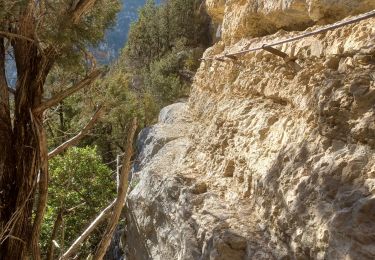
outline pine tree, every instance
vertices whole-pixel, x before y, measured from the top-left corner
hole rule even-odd
[[[155,5],[154,0],[148,0],[146,4],[139,12],[139,19],[136,23],[132,24],[129,34],[128,41],[123,53],[123,59],[129,73],[133,75],[134,88],[139,89],[143,89],[143,93],[150,93],[157,102],[160,107],[169,104],[182,97],[186,96],[191,79],[197,68],[198,61],[204,50],[209,44],[209,18],[202,10],[203,0],[166,0],[160,5]]]

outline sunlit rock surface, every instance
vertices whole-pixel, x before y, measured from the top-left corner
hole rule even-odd
[[[161,112],[159,123],[141,133],[138,141],[139,151],[134,187],[129,196],[127,213],[127,259],[210,259],[214,260],[263,259],[375,259],[375,18],[277,47],[282,51],[295,56],[303,70],[296,72],[278,57],[264,51],[249,53],[233,61],[203,61],[196,76],[190,99],[187,104],[180,103],[166,108]],[[280,21],[293,28],[289,21],[299,21],[298,24],[308,24],[311,20],[323,23],[374,8],[374,1],[227,1],[225,5],[223,40],[206,51],[205,56],[236,51],[295,36],[299,33],[282,30],[264,37],[250,33],[252,23],[245,27],[247,33],[240,29],[241,22],[229,21],[230,17],[252,21],[254,3],[258,3],[257,9],[272,25],[278,14],[286,18]],[[319,29],[320,24],[306,30]]]
[[[206,4],[208,12],[216,23],[222,21],[223,40],[227,45],[232,44],[240,39],[244,37],[253,37],[262,36],[273,33],[280,29],[291,30],[302,30],[316,23],[321,24],[331,23],[349,16],[358,14],[375,9],[375,1],[371,0],[219,0],[208,0]]]

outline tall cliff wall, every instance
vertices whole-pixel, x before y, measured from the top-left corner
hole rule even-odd
[[[179,103],[162,109],[158,125],[142,130],[138,140],[138,160],[135,166],[137,184],[128,198],[126,235],[128,246],[127,259],[207,259],[217,260],[260,259],[375,259],[375,17],[368,20],[280,46],[280,50],[295,56],[302,69],[296,72],[275,55],[262,51],[250,53],[233,60],[203,62],[196,76],[190,99],[187,103]],[[323,0],[228,0],[224,1],[207,1],[207,9],[215,21],[223,24],[223,39],[205,52],[205,57],[254,47],[264,43],[291,37],[300,33],[293,30],[306,28],[310,31],[328,23],[375,8],[375,1]]]

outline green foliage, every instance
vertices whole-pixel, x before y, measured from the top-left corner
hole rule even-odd
[[[139,10],[139,20],[132,24],[127,42],[117,63],[109,67],[107,75],[98,81],[87,91],[82,95],[76,95],[64,100],[59,109],[47,116],[46,122],[49,136],[49,145],[51,149],[76,134],[86,123],[93,113],[97,104],[105,104],[107,113],[96,126],[92,134],[84,139],[80,145],[97,145],[99,153],[106,163],[114,161],[116,155],[121,151],[124,137],[127,131],[128,124],[132,117],[136,116],[139,120],[140,128],[155,123],[158,112],[162,107],[188,96],[190,86],[194,75],[200,64],[199,59],[209,43],[208,24],[207,16],[199,10],[203,0],[167,0],[158,6],[153,0],[148,0],[145,6]],[[76,64],[70,65],[68,59],[63,62],[64,66],[60,66],[53,70],[48,80],[47,96],[60,91],[61,87],[76,81],[77,76],[84,73],[86,64],[82,63],[79,68]],[[98,1],[96,9],[86,18],[95,24],[105,18],[95,17],[100,14],[99,7],[104,10],[102,15],[106,16],[107,21],[111,20],[106,13],[116,8],[115,1],[109,1],[107,6],[103,6],[103,1]],[[68,24],[66,28],[73,30],[72,37],[81,45],[81,39],[89,37],[93,43],[102,36],[87,29],[87,36],[82,36],[86,33],[76,26]],[[63,37],[70,37],[57,34],[56,37],[62,37],[61,41],[68,41]],[[53,30],[47,38],[54,40]],[[64,1],[58,1],[65,9]],[[62,79],[74,79],[67,81],[62,81]],[[114,169],[114,164],[109,165]]]
[[[51,45],[57,53],[56,58],[56,64],[65,70],[76,71],[78,67],[80,70],[87,65],[84,58],[85,54],[84,50],[90,47],[98,45],[104,37],[106,29],[113,25],[115,21],[117,12],[121,9],[121,1],[117,0],[96,0],[94,6],[80,19],[79,23],[74,24],[71,15],[74,9],[73,4],[79,1],[63,0],[56,0],[54,1],[35,1],[35,12],[34,16],[35,22],[35,36],[37,36],[41,48],[46,48]],[[13,32],[17,32],[17,21],[25,11],[28,5],[34,1],[22,0],[0,0],[0,30],[8,30],[12,28]]]
[[[139,20],[131,26],[125,51],[125,59],[128,59],[132,66],[137,68],[147,66],[155,59],[159,58],[172,50],[172,48],[182,41],[185,41],[184,45],[193,48],[200,46],[205,46],[209,45],[208,22],[207,16],[199,11],[202,0],[167,0],[161,6],[156,6],[154,0],[148,0],[145,6],[139,12]]]
[[[61,245],[69,246],[96,216],[105,207],[115,198],[116,190],[116,186],[115,179],[110,169],[104,164],[95,147],[86,147],[84,148],[74,148],[70,149],[62,156],[58,156],[50,161],[50,173],[51,177],[49,189],[49,202],[42,231],[42,245],[45,248],[50,238],[57,215],[60,210],[65,211],[64,218],[64,225],[60,227],[60,231],[56,241]],[[88,254],[100,240],[100,236],[98,232],[93,236],[83,245],[83,247],[81,251],[83,255]],[[62,234],[64,234],[64,241],[62,241]],[[102,226],[99,230],[104,228]]]
[[[132,118],[138,117],[139,127],[141,128],[154,122],[155,116],[158,112],[159,108],[156,104],[155,97],[150,93],[142,90],[138,91],[130,88],[132,79],[129,74],[118,67],[114,67],[105,78],[96,82],[94,88],[95,88],[93,100],[99,101],[107,106],[107,114],[101,121],[96,129],[94,136],[86,139],[87,144],[94,143],[98,146],[100,151],[107,161],[113,161],[116,154],[122,151],[124,139],[128,130],[129,124]]]
[[[127,43],[117,63],[111,66],[106,76],[95,84],[94,91],[89,91],[90,99],[98,103],[106,104],[108,113],[95,130],[95,135],[85,139],[85,144],[96,144],[105,161],[110,162],[114,160],[115,156],[122,148],[123,139],[130,121],[135,115],[139,120],[140,128],[154,123],[161,108],[181,98],[186,98],[194,75],[200,64],[199,60],[209,43],[208,22],[207,16],[199,10],[203,0],[168,0],[157,6],[153,0],[148,0],[145,6],[139,10],[139,20],[131,25]],[[88,114],[93,113],[90,109]],[[85,99],[89,98],[86,94]]]
[[[144,64],[149,63],[152,57],[157,56],[161,50],[162,47],[160,45],[158,27],[158,9],[156,6],[154,1],[148,0],[144,7],[140,9],[139,13],[139,17],[137,22],[132,24],[130,28],[127,45],[132,47],[127,48],[128,56],[134,64],[136,63],[140,67]]]
[[[187,94],[188,90],[188,84],[182,81],[179,74],[179,71],[182,66],[182,61],[183,57],[174,52],[171,52],[164,56],[160,59],[153,61],[150,65],[150,69],[144,71],[144,80],[145,88],[149,89],[161,104],[166,103],[170,103],[175,102],[176,98],[181,97]]]
[[[107,113],[95,127],[93,133],[80,142],[80,146],[97,145],[97,151],[107,163],[113,162],[117,154],[121,152],[124,138],[130,121],[135,115],[139,120],[140,128],[155,123],[160,108],[188,95],[193,76],[200,64],[199,59],[208,44],[208,23],[207,16],[198,10],[203,0],[166,0],[160,6],[149,0],[139,12],[139,20],[132,24],[127,43],[117,63],[110,67],[106,76],[95,83],[93,87],[82,95],[76,95],[65,100],[61,105],[60,109],[48,116],[47,127],[50,138],[49,143],[51,149],[74,135],[89,119],[95,109],[95,104],[105,104]],[[57,86],[63,78],[74,79],[74,70],[59,67],[53,71],[48,80],[48,84],[54,87],[49,88],[47,94],[52,95],[60,90]],[[102,36],[88,29],[84,31],[85,25],[79,28],[75,26],[67,25],[73,33],[73,38],[80,43],[86,32],[92,39],[91,44]],[[103,5],[103,1],[98,1],[96,8],[111,10],[116,7],[113,0],[108,2],[109,7]],[[95,17],[101,13],[95,11],[87,19],[95,24],[105,18]],[[83,74],[85,63],[80,68],[74,67],[79,74]],[[63,42],[68,35],[57,35]],[[57,41],[52,31],[48,37]],[[67,60],[65,66],[70,66]],[[113,170],[115,165],[110,163]]]
[[[116,0],[99,0],[95,1],[94,7],[82,18],[80,23],[74,25],[69,19],[68,21],[66,13],[71,9],[72,1],[63,0],[54,1],[54,9],[50,8],[46,14],[43,27],[38,34],[42,41],[62,49],[65,54],[58,59],[58,64],[67,68],[74,67],[79,64],[79,65],[83,66],[81,57],[85,54],[81,52],[88,46],[95,46],[100,43],[104,37],[105,29],[113,25],[118,11],[120,10],[120,1]]]
[[[186,97],[193,76],[198,67],[200,57],[209,43],[208,24],[207,16],[200,11],[202,0],[167,0],[161,6],[156,6],[154,0],[149,0],[139,13],[139,20],[131,26],[127,44],[120,59],[120,63],[123,63],[129,74],[133,75],[132,77],[137,79],[132,87],[138,89],[142,89],[143,92],[149,93],[154,97],[158,107],[161,107],[171,103],[182,97]]]

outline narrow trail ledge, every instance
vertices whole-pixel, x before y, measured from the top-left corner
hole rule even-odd
[[[364,259],[375,259],[375,18],[280,46],[280,50],[297,57],[302,70],[297,73],[280,58],[263,50],[243,55],[240,60],[223,62],[217,61],[203,62],[197,74],[189,102],[171,105],[162,111],[158,124],[143,131],[138,140],[139,153],[135,176],[139,183],[128,196],[127,227],[128,259],[208,259],[212,260],[267,259]],[[237,20],[237,26],[222,26],[224,38],[205,52],[206,57],[251,46],[256,46],[265,41],[272,41],[294,36],[301,32],[278,31],[274,34],[259,38],[245,33],[239,39],[233,30],[245,25]],[[372,10],[374,1],[327,1],[281,1],[314,5],[311,18],[323,13],[320,22],[331,21],[329,7],[333,10],[354,2],[359,4],[346,13],[342,10],[339,17]],[[215,21],[222,19],[223,25],[230,23],[236,12],[240,20],[253,15],[251,10],[240,8],[255,2],[262,2],[266,11],[267,1],[217,1],[225,6],[216,6],[211,12],[216,12]],[[306,30],[318,29],[318,25]]]

